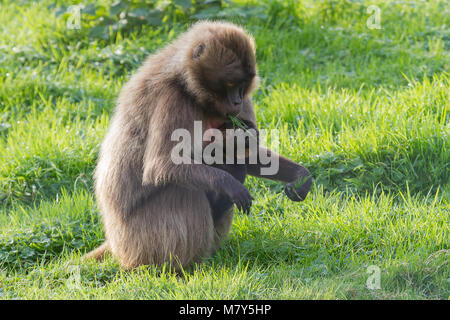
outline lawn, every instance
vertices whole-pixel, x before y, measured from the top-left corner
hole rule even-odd
[[[67,23],[74,16],[67,7],[75,1],[22,1],[2,0],[0,8],[0,299],[420,299],[450,299],[449,235],[450,159],[450,7],[446,1],[255,1],[222,1],[223,10],[217,11],[217,1],[205,9],[189,8],[190,1],[172,1],[162,14],[158,11],[143,24],[130,18],[127,24],[117,18],[131,3],[122,0],[123,8],[110,1],[101,1],[94,6],[85,1],[78,30]],[[281,184],[248,177],[246,184],[255,199],[250,215],[235,214],[231,234],[216,255],[178,275],[164,268],[143,267],[128,272],[120,269],[117,261],[109,257],[102,263],[81,261],[82,254],[102,243],[104,236],[93,192],[93,173],[101,141],[107,130],[118,93],[129,77],[151,53],[168,43],[187,28],[192,20],[217,17],[242,24],[255,37],[261,85],[254,98],[260,128],[278,130],[281,144],[278,151],[309,168],[314,177],[313,189],[304,202],[291,202],[282,192]],[[375,11],[368,11],[369,5],[376,5]],[[373,23],[378,11],[379,25]]]

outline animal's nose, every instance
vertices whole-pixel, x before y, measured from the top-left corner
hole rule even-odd
[[[242,104],[242,99],[238,96],[239,97],[235,97],[232,102],[234,104],[232,105],[238,106]]]

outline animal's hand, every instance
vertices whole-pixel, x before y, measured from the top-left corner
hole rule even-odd
[[[309,191],[310,187],[312,183],[312,177],[309,175],[306,176],[302,175],[298,177],[296,181],[289,183],[285,186],[285,193],[288,197],[290,199],[293,201],[304,201]]]
[[[250,211],[251,206],[253,198],[250,194],[248,190],[244,185],[239,182],[235,184],[234,184],[225,190],[225,193],[233,204],[235,204],[238,210],[244,212],[242,213],[248,214]]]

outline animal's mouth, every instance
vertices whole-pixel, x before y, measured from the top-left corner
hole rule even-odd
[[[212,119],[207,122],[207,126],[206,130],[211,129],[217,129],[221,130],[225,125],[227,121],[222,119]]]
[[[222,119],[218,118],[213,118],[215,119],[211,119],[207,120],[205,130],[203,134],[203,140],[204,146],[208,145],[216,141],[216,137],[214,134],[213,129],[217,129],[221,131],[225,127],[226,121]]]

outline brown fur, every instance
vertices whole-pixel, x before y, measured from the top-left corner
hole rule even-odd
[[[102,145],[95,175],[95,193],[104,224],[106,241],[101,247],[88,254],[86,258],[101,258],[107,250],[119,259],[121,266],[128,269],[147,264],[159,265],[170,261],[177,267],[184,267],[214,252],[229,231],[233,215],[232,204],[244,209],[250,206],[251,196],[243,184],[247,170],[245,165],[208,166],[204,164],[187,164],[175,165],[169,157],[176,142],[169,140],[174,129],[184,128],[193,133],[193,122],[198,119],[208,124],[212,119],[225,119],[228,112],[233,112],[221,93],[224,81],[247,81],[242,110],[238,116],[257,125],[250,96],[257,84],[254,41],[243,29],[229,23],[202,22],[196,24],[171,44],[149,58],[122,90],[109,131]],[[281,180],[288,182],[296,181],[298,165],[289,161],[290,166]]]

